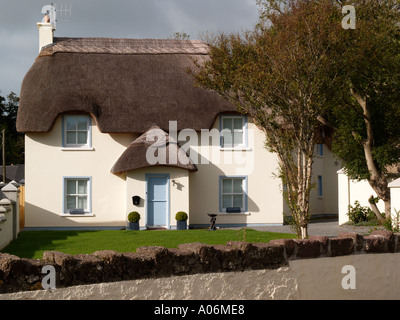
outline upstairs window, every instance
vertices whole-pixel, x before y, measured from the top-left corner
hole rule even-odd
[[[247,121],[246,117],[242,116],[221,116],[221,148],[242,148],[246,147],[247,129]]]
[[[91,148],[91,117],[84,115],[69,115],[63,117],[63,147],[70,148]]]

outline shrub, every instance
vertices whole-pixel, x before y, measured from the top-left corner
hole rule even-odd
[[[131,222],[139,222],[140,218],[140,214],[138,212],[134,211],[128,214],[128,221]]]
[[[186,221],[188,218],[188,216],[186,212],[180,211],[181,212],[177,212],[175,218],[178,221]]]
[[[395,213],[392,217],[387,218],[383,223],[383,227],[387,230],[388,230],[394,233],[399,233],[400,231],[400,211],[394,209]]]
[[[354,206],[349,206],[348,216],[349,216],[350,221],[354,223],[354,224],[358,224],[368,222],[374,222],[377,220],[376,216],[372,210],[370,208],[361,206],[359,202],[355,200]]]

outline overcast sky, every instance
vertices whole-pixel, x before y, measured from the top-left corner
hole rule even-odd
[[[103,37],[126,38],[167,38],[175,32],[184,32],[190,35],[191,40],[199,39],[202,33],[219,31],[226,32],[236,32],[251,28],[257,23],[258,15],[258,8],[255,0],[67,0],[59,1],[53,0],[54,5],[71,8],[71,17],[61,17],[58,12],[58,20],[69,20],[64,22],[58,21],[55,37]],[[38,32],[36,24],[42,20],[41,8],[53,1],[35,0],[0,0],[0,95],[7,96],[12,90],[19,95],[22,81],[24,76],[31,66],[38,53]]]

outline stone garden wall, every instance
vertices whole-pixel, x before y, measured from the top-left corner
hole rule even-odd
[[[42,271],[44,266],[53,266],[56,274],[56,289],[93,284],[103,284],[134,280],[157,279],[195,275],[240,272],[254,270],[276,270],[287,267],[292,262],[313,259],[383,253],[395,253],[400,252],[399,234],[395,234],[382,230],[372,232],[368,237],[353,233],[344,233],[335,238],[312,236],[306,240],[294,240],[290,239],[274,240],[267,244],[263,243],[230,242],[225,245],[207,245],[199,243],[183,244],[176,249],[169,249],[162,247],[146,247],[138,248],[136,253],[123,253],[112,251],[100,251],[92,254],[76,255],[70,255],[59,252],[45,252],[42,259],[37,260],[29,259],[24,259],[0,252],[0,293],[7,293],[38,290],[42,290],[42,280],[45,275]]]

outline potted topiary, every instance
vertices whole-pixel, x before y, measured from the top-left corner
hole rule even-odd
[[[180,211],[181,212],[177,212],[175,217],[177,222],[177,230],[186,230],[187,228],[187,224],[188,216],[186,212]]]
[[[138,212],[134,211],[128,214],[128,230],[137,230],[141,229],[139,227],[140,214]]]

